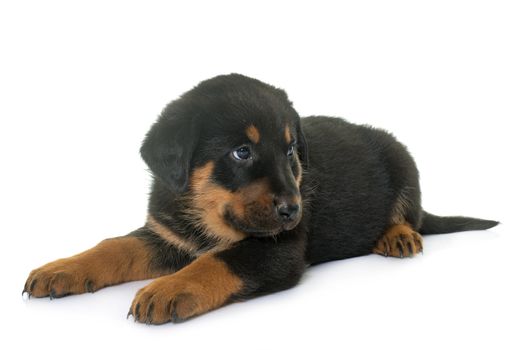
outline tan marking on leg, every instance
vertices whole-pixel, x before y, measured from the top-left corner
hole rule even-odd
[[[390,226],[388,230],[384,234],[378,241],[373,251],[374,253],[386,256],[399,257],[411,257],[423,251],[423,243],[420,234],[414,231],[408,223],[403,224],[398,224]]]
[[[36,297],[43,297],[47,296],[58,297],[70,294],[77,294],[94,291],[110,285],[118,284],[123,282],[147,279],[160,276],[162,273],[150,270],[151,253],[145,243],[136,237],[126,236],[118,238],[104,240],[95,247],[77,255],[49,263],[31,272],[26,283],[25,291]]]
[[[159,236],[164,240],[176,247],[188,253],[196,255],[198,254],[198,247],[190,241],[186,240],[179,236],[173,231],[164,225],[158,222],[152,215],[148,215],[147,225],[153,232]]]
[[[160,324],[172,321],[177,322],[199,315],[222,306],[227,302],[231,296],[239,292],[243,287],[243,281],[232,272],[224,262],[209,253],[200,257],[189,265],[175,273],[158,279],[142,289],[137,294],[132,304],[131,311],[136,321],[156,324]]]
[[[258,129],[253,125],[251,125],[247,127],[245,132],[246,132],[247,137],[255,144],[259,143],[260,139],[260,133]]]
[[[390,220],[390,224],[402,224],[406,223],[406,214],[409,209],[409,198],[408,200],[406,189],[401,190],[394,204]]]

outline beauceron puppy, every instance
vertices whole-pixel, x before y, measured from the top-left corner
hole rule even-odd
[[[234,301],[283,290],[296,285],[308,265],[374,253],[395,257],[410,257],[422,251],[422,235],[457,231],[489,229],[498,222],[464,217],[438,217],[425,212],[421,207],[418,173],[415,163],[405,147],[386,131],[366,126],[355,125],[338,118],[315,116],[301,119],[284,91],[257,80],[232,73],[206,80],[168,105],[146,135],[140,153],[154,176],[145,225],[125,236],[104,240],[95,247],[80,254],[46,264],[30,273],[23,291],[30,296],[57,298],[72,294],[92,292],[104,287],[130,281],[157,278],[137,293],[129,312],[136,321],[152,324],[182,321]]]

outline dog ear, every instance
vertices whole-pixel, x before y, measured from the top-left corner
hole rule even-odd
[[[297,135],[298,133],[297,140],[297,146],[298,154],[299,158],[302,163],[302,168],[307,168],[308,166],[309,161],[308,150],[306,139],[300,124],[299,124],[297,128]]]
[[[188,186],[192,157],[198,142],[198,130],[196,121],[191,118],[181,117],[176,116],[166,109],[156,123],[151,127],[144,140],[140,150],[141,155],[144,160],[155,177],[162,181],[171,188],[174,192],[179,193],[185,192]]]

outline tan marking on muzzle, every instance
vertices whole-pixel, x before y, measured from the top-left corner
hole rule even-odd
[[[199,216],[201,227],[206,234],[230,243],[238,241],[245,238],[245,234],[235,229],[227,224],[224,218],[227,203],[233,203],[234,194],[211,181],[211,177],[214,169],[214,162],[210,161],[204,165],[194,170],[191,179],[191,191],[194,207],[192,211],[195,215]]]

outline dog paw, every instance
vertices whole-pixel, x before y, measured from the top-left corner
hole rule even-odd
[[[133,315],[135,321],[150,324],[161,324],[169,322],[180,322],[222,306],[231,301],[231,297],[238,294],[243,287],[243,283],[240,278],[232,273],[224,262],[208,254],[199,258],[189,265],[171,275],[160,277],[138,292],[127,316]]]
[[[419,233],[415,232],[410,226],[401,224],[391,226],[377,242],[373,252],[384,256],[398,257],[402,258],[407,257],[411,257],[423,251],[423,245],[422,238]]]
[[[72,294],[79,294],[87,292],[94,292],[96,288],[94,280],[88,276],[84,270],[73,259],[63,259],[47,264],[31,272],[25,284],[22,294],[27,293],[29,297],[45,297],[49,296],[51,299],[63,297]]]
[[[161,324],[169,322],[173,322],[178,323],[206,311],[204,307],[204,300],[208,296],[201,293],[202,288],[194,283],[175,281],[174,277],[168,278],[160,278],[139,291],[136,296],[129,311],[128,316],[132,315],[135,321],[148,324]]]

